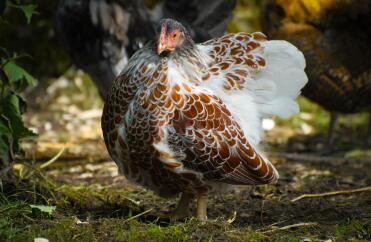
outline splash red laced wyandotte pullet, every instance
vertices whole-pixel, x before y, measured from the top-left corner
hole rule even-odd
[[[152,190],[161,196],[168,197],[183,193],[176,212],[177,217],[188,216],[188,205],[193,197],[197,196],[197,217],[206,220],[207,195],[212,192],[216,192],[228,185],[248,185],[273,183],[279,178],[275,168],[258,148],[261,137],[261,119],[274,115],[287,117],[299,111],[295,99],[306,82],[304,57],[294,46],[285,41],[267,41],[262,33],[246,33],[230,34],[196,45],[181,24],[171,19],[166,19],[161,21],[156,38],[134,54],[123,71],[116,79],[107,97],[102,118],[102,125],[105,142],[109,152],[121,171],[127,178]]]
[[[264,8],[262,21],[263,31],[272,39],[284,39],[292,43],[302,51],[307,62],[306,71],[310,80],[303,90],[303,95],[332,113],[328,132],[327,149],[331,151],[337,112],[344,113],[371,112],[371,1],[367,0],[350,1],[346,0],[269,0]],[[367,142],[371,144],[371,117]]]

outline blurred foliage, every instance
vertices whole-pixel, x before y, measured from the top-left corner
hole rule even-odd
[[[6,43],[6,47],[9,51],[26,52],[32,56],[32,61],[25,62],[20,59],[20,63],[42,83],[50,81],[50,77],[57,77],[63,74],[68,69],[71,64],[69,57],[61,46],[54,29],[54,16],[58,0],[37,0],[38,9],[38,13],[34,15],[32,20],[29,24],[25,25],[29,17],[26,19],[21,15],[29,16],[29,12],[34,10],[34,6],[30,0],[24,0],[23,3],[27,3],[25,7],[19,11],[14,8],[7,9],[0,7],[0,12],[3,12],[4,19],[1,20],[0,29],[0,43]],[[229,32],[247,31],[248,32],[260,30],[259,19],[259,9],[264,1],[254,0],[238,0],[234,18],[228,28]],[[163,0],[145,0],[145,4],[151,8]]]
[[[41,0],[37,0],[37,13],[33,15],[31,23],[29,20],[31,11],[34,11],[35,6],[31,0],[22,0],[22,7],[12,7],[18,5],[12,4],[11,8],[3,9],[3,17],[0,21],[0,43],[10,51],[25,52],[32,56],[32,61],[20,61],[25,68],[41,82],[49,81],[50,77],[57,77],[63,74],[70,65],[69,58],[60,44],[56,36],[54,29],[54,15],[57,1]],[[13,0],[10,2],[18,2]]]
[[[20,140],[26,137],[32,136],[35,134],[25,126],[22,119],[22,115],[26,109],[26,102],[20,94],[27,87],[32,85],[34,78],[24,69],[18,64],[18,60],[29,56],[25,54],[10,53],[6,48],[0,46],[0,177],[8,171],[15,155],[22,152],[20,144]],[[19,4],[18,2],[6,1],[4,5],[1,6],[0,12],[7,12],[7,9],[17,9],[23,12],[28,22],[31,20],[31,17],[35,11],[35,5],[31,4]],[[5,17],[1,16],[1,22],[11,25]]]
[[[15,51],[29,53],[33,58],[17,58],[17,63],[42,82],[38,89],[29,94],[33,98],[30,104],[32,108],[44,109],[51,104],[53,99],[57,100],[56,105],[71,109],[71,103],[75,103],[78,108],[94,108],[101,109],[101,101],[97,98],[95,85],[89,80],[89,76],[85,75],[73,68],[69,68],[70,62],[65,50],[60,47],[54,31],[53,20],[57,1],[38,0],[37,14],[32,17],[32,21],[27,24],[29,13],[36,7],[28,0],[24,0],[25,7],[14,7],[5,9],[4,0],[0,4],[0,13],[3,13],[0,23],[0,46],[7,48],[10,53]],[[314,135],[318,133],[326,133],[328,126],[329,114],[319,106],[303,98],[299,98],[299,103],[303,112],[287,120],[275,119],[277,125],[289,129],[297,135]],[[243,31],[247,32],[260,31],[260,11],[267,0],[238,0],[234,13],[234,17],[228,27],[227,32],[238,32]],[[338,132],[349,133],[357,133],[349,131],[357,131],[367,123],[367,115],[358,114],[349,120],[346,116],[339,117]],[[163,0],[144,0],[145,4],[151,8]],[[360,152],[353,152],[350,156],[358,155]],[[62,115],[69,111],[63,110]],[[66,85],[68,88],[58,88]],[[65,134],[60,136],[69,136]]]
[[[154,9],[159,3],[164,2],[164,0],[144,0],[144,2],[145,6],[149,8],[150,9]]]
[[[234,11],[234,19],[230,23],[227,30],[229,32],[249,32],[260,31],[261,27],[260,26],[260,11],[265,1],[263,0],[237,0],[237,4]]]

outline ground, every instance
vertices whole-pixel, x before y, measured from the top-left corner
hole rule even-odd
[[[119,174],[115,165],[107,154],[101,135],[99,123],[102,105],[95,91],[89,91],[89,81],[84,74],[72,70],[74,78],[62,78],[54,80],[44,95],[39,95],[31,106],[26,121],[39,135],[38,140],[25,142],[26,157],[15,164],[12,182],[0,184],[0,241],[32,241],[39,236],[54,241],[348,241],[371,241],[371,167],[370,150],[361,145],[366,128],[365,115],[342,117],[338,130],[336,142],[337,151],[330,156],[323,157],[318,154],[323,147],[324,132],[329,114],[304,99],[300,100],[303,112],[288,121],[275,119],[266,121],[266,140],[263,146],[280,173],[279,183],[272,185],[238,187],[232,192],[211,197],[208,209],[209,221],[201,222],[195,219],[180,221],[171,221],[165,213],[175,208],[177,199],[163,199],[139,186],[132,184]],[[295,199],[304,194],[315,194],[344,190],[351,192],[344,194]]]

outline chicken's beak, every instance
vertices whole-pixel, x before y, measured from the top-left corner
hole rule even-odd
[[[163,26],[161,29],[159,40],[158,39],[157,54],[159,55],[164,51],[167,49],[166,32],[166,28]]]
[[[168,48],[167,47],[166,44],[161,42],[161,39],[159,43],[158,42],[157,51],[158,56],[159,55],[164,51]]]

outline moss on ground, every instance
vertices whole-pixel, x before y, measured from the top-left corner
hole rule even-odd
[[[171,221],[164,216],[148,213],[129,198],[128,192],[117,189],[97,189],[93,186],[84,187],[77,185],[56,183],[36,170],[33,175],[26,179],[15,176],[12,183],[3,183],[0,195],[0,241],[32,241],[38,237],[47,238],[51,241],[321,241],[327,239],[338,241],[352,240],[357,241],[366,241],[371,233],[371,222],[365,218],[353,219],[344,222],[329,224],[321,224],[317,226],[301,227],[289,230],[273,230],[277,227],[271,226],[252,226],[248,224],[229,224],[226,219],[219,219],[203,222],[194,219],[178,222]],[[53,214],[35,212],[30,205],[39,204],[58,207]],[[272,192],[265,186],[256,188],[254,192]]]
[[[348,240],[359,241],[368,241],[364,238],[371,232],[370,225],[364,221],[354,220],[350,223],[342,224],[331,226],[326,226],[326,230],[300,229],[293,231],[280,232],[267,235],[255,231],[249,227],[241,228],[237,228],[222,221],[212,222],[201,222],[194,220],[183,222],[170,223],[165,226],[161,226],[155,223],[146,223],[136,220],[132,220],[128,221],[124,218],[100,218],[89,220],[89,222],[84,222],[78,223],[76,217],[68,215],[59,218],[39,219],[31,221],[26,219],[3,217],[0,220],[0,237],[2,241],[33,241],[34,238],[39,237],[47,238],[51,241],[162,241],[271,241],[323,241],[323,239],[333,239],[333,241],[344,241]]]

